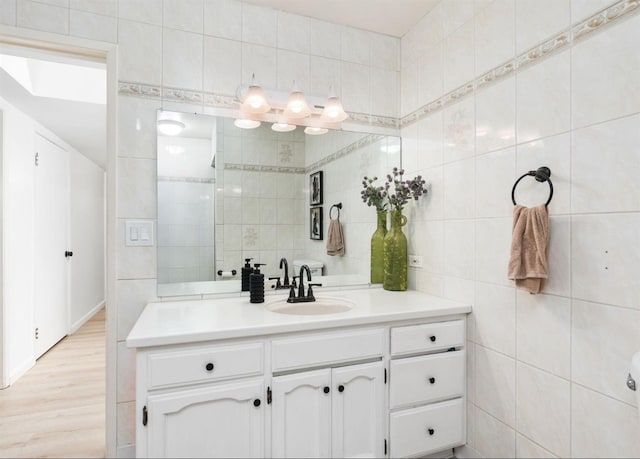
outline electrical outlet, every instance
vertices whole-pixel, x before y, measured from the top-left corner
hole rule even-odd
[[[409,255],[408,259],[408,263],[409,267],[420,268],[424,267],[423,266],[423,260],[422,256],[416,255]]]

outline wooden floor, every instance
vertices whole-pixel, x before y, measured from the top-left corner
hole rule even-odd
[[[0,457],[105,457],[105,311],[103,308],[76,333],[63,339],[37,361],[36,365],[10,387],[0,391]]]

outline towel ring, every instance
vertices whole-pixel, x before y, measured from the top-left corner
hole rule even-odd
[[[332,212],[334,208],[336,208],[338,209],[338,213],[337,217],[339,220],[340,214],[340,209],[342,209],[342,203],[338,203],[331,206],[330,210],[330,214],[329,216],[331,220],[332,218]]]
[[[537,181],[542,183],[546,181],[549,185],[550,189],[550,193],[547,201],[544,206],[548,206],[552,199],[554,190],[552,183],[550,179],[551,172],[549,168],[543,166],[534,171],[530,171],[524,174],[516,180],[513,186],[511,195],[513,204],[517,205],[515,198],[515,191],[518,184],[523,178],[529,176],[533,176]]]

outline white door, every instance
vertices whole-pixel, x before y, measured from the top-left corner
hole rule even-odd
[[[67,277],[68,260],[64,253],[68,250],[69,178],[68,153],[43,137],[36,134],[35,200],[35,292],[35,312],[34,316],[36,329],[35,350],[37,359],[67,334],[69,326],[67,292]]]
[[[239,457],[256,458],[265,456],[264,443],[265,396],[264,383],[262,379],[197,388],[149,396],[147,405],[148,413],[148,457],[162,458],[167,457],[185,457],[189,458],[208,457]]]
[[[383,361],[332,369],[332,388],[333,392],[332,403],[332,456],[341,458],[358,457],[384,457],[384,414],[385,410],[384,397],[384,370]]]
[[[302,458],[307,457],[331,457],[330,439],[331,429],[331,369],[325,369],[277,377],[273,378],[272,422],[272,457]]]

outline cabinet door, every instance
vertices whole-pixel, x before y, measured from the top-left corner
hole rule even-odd
[[[148,457],[264,457],[264,383],[261,379],[255,380],[181,390],[169,393],[148,396]]]
[[[331,451],[330,445],[331,423],[331,369],[325,369],[277,377],[273,378],[272,431],[272,457],[330,457]]]
[[[384,370],[383,361],[332,369],[333,394],[332,399],[332,457],[382,457],[384,453],[384,415],[385,411],[384,396]]]

